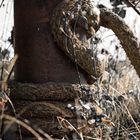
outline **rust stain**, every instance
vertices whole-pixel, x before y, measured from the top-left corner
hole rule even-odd
[[[59,48],[54,41],[54,39],[52,36],[50,24],[49,22],[53,12],[53,10],[62,0],[27,0],[21,0],[19,3],[19,0],[15,0],[14,2],[15,14],[14,12],[15,32],[15,53],[18,53],[19,57],[16,67],[15,72],[15,77],[17,81],[24,82],[42,83],[49,82],[58,82],[75,83],[79,82],[79,81],[75,67],[75,66]],[[81,75],[83,77],[84,77],[82,73]]]

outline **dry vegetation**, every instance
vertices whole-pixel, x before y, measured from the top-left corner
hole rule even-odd
[[[82,139],[91,140],[89,139],[104,140],[114,140],[135,139],[139,139],[140,135],[140,98],[139,79],[134,70],[132,66],[128,60],[125,61],[116,63],[115,61],[108,66],[108,72],[102,81],[91,86],[91,87],[90,92],[86,89],[83,98],[79,99],[74,106],[68,105],[69,109],[75,111],[79,117],[77,119],[79,125],[80,126],[76,127],[66,119],[58,116],[56,116],[60,126],[60,128],[66,131],[66,134],[62,140],[69,139],[77,140]],[[15,122],[21,126],[24,127],[36,137],[35,139],[43,139],[43,137],[49,140],[53,140],[54,139],[39,128],[37,128],[30,124],[30,122],[18,120],[19,116],[16,118],[6,115],[3,111],[7,108],[1,104],[1,108],[3,107],[1,114],[1,123],[4,118],[12,122],[10,123]],[[1,101],[4,101],[4,99],[10,102],[13,107],[15,113],[14,107],[10,99],[5,95],[1,95]],[[107,115],[107,120],[108,121],[103,121],[100,115]],[[99,108],[95,109],[97,104]],[[20,130],[20,127],[17,129]],[[89,95],[91,91],[91,95]],[[91,115],[95,115],[94,117]],[[115,68],[114,66],[115,63]]]
[[[4,91],[0,92],[0,112],[1,110],[0,119],[0,137],[6,137],[3,135],[7,135],[7,131],[10,126],[12,129],[17,128],[19,137],[19,140],[22,140],[22,127],[26,129],[30,133],[34,136],[34,139],[43,140],[43,139],[52,140],[139,140],[140,138],[140,82],[138,77],[134,69],[128,60],[121,62],[117,60],[112,60],[106,70],[107,71],[104,75],[102,80],[100,80],[93,85],[89,87],[81,87],[82,93],[83,93],[82,97],[75,100],[75,105],[69,104],[68,103],[67,108],[69,109],[77,115],[77,122],[78,126],[76,126],[66,118],[61,116],[55,116],[59,125],[59,129],[62,129],[65,133],[62,138],[52,138],[54,134],[49,135],[34,124],[31,124],[29,121],[21,119],[20,113],[15,111],[16,109],[8,95],[9,93]],[[11,106],[14,113],[14,117],[9,115],[5,113],[7,109],[7,105],[8,101]],[[66,113],[58,107],[49,103],[48,105],[52,110],[54,109],[58,111],[62,114]],[[3,128],[3,123],[7,121],[11,122],[8,128]],[[27,108],[23,108],[21,111],[22,113]],[[14,122],[19,125],[14,126]],[[12,134],[14,138],[15,134]]]

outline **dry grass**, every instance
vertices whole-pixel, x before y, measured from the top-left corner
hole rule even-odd
[[[115,125],[116,126],[110,126],[101,122],[97,123],[99,122],[94,123],[91,125],[88,124],[86,119],[83,123],[82,121],[82,126],[79,126],[76,128],[67,120],[63,118],[59,117],[58,121],[60,125],[63,129],[69,129],[67,130],[74,132],[72,133],[73,137],[73,140],[139,140],[140,136],[140,94],[139,79],[130,63],[128,62],[121,62],[116,67],[118,71],[117,73],[113,71],[111,71],[111,75],[105,76],[103,82],[98,84],[98,89],[97,87],[95,91],[94,89],[93,97],[102,109],[103,111],[110,119]],[[29,131],[37,138],[34,139],[40,139],[38,140],[45,139],[52,140],[54,139],[39,128],[32,127],[32,125],[31,124],[6,115],[2,113],[1,116],[1,120],[4,118],[11,121],[16,123],[21,126],[26,128]],[[65,137],[60,140],[69,140],[69,138],[65,136]],[[98,95],[94,93],[98,92]],[[13,104],[12,103],[9,98],[10,103]],[[96,87],[96,85],[93,86]],[[43,136],[44,138],[41,137]]]

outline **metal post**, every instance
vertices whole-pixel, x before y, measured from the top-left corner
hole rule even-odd
[[[78,78],[75,66],[64,54],[56,44],[54,41],[51,31],[50,22],[53,10],[62,0],[19,0],[14,0],[14,11],[15,33],[15,53],[19,53],[19,59],[16,67],[16,71],[15,76],[17,81],[22,82],[44,83],[45,82],[57,82],[76,83],[78,82]]]

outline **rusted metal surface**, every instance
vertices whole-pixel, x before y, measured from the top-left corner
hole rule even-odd
[[[16,67],[15,74],[16,80],[22,82],[32,82],[36,83],[55,82],[77,83],[79,81],[77,72],[75,68],[75,64],[72,63],[59,48],[54,41],[51,31],[50,22],[53,10],[62,0],[50,0],[52,1],[46,0],[24,0],[18,1],[20,0],[14,0],[14,10],[15,16],[14,14],[15,28],[15,52],[18,53],[19,57]],[[85,83],[85,82],[83,74],[81,74],[81,78],[83,83]]]
[[[27,83],[27,85],[31,85],[28,83],[38,83],[41,85],[41,89],[36,91],[37,95],[42,93],[42,99],[38,95],[35,100],[31,101],[29,97],[34,97],[34,92],[31,96],[25,95],[27,97],[26,102],[30,101],[34,104],[36,102],[42,102],[45,98],[47,93],[47,99],[51,101],[51,99],[58,100],[57,105],[61,107],[63,96],[67,91],[67,96],[70,97],[71,102],[74,104],[74,100],[75,96],[78,91],[70,85],[79,84],[79,79],[78,74],[76,70],[75,64],[71,62],[69,58],[64,54],[56,44],[52,35],[51,29],[50,22],[54,8],[63,0],[19,0],[14,0],[14,10],[15,32],[15,53],[17,53],[19,57],[16,66],[15,71],[15,75],[16,81],[23,83]],[[52,117],[46,121],[49,125],[43,124],[42,118],[40,118],[40,114],[43,110],[41,108],[41,111],[35,118],[42,124],[37,126],[42,129],[47,127],[48,132],[49,134],[53,132],[57,133],[60,135],[59,131],[55,129],[55,124],[52,125]],[[18,103],[18,106],[16,106],[16,110],[20,110],[19,106],[23,105],[24,99],[17,99],[10,97],[14,102]],[[84,71],[80,70],[81,83],[86,83],[85,78]],[[71,87],[61,86],[62,85],[54,86],[49,83],[60,84],[69,84]],[[26,131],[25,134],[23,134],[23,139],[30,139]],[[52,116],[56,119],[56,110],[51,109],[53,110]],[[48,84],[49,88],[44,88],[47,90],[43,91],[44,83]],[[28,93],[32,93],[26,88],[23,92],[27,91]],[[30,117],[31,121],[33,119],[32,114]],[[46,108],[45,113],[50,110]],[[64,105],[67,105],[67,102],[65,100]],[[29,117],[24,116],[24,118],[29,119]],[[36,90],[40,87],[35,87]],[[27,135],[27,138],[24,138],[25,135]],[[58,124],[57,120],[54,122]],[[67,101],[70,98],[66,98]],[[16,87],[17,91],[19,89]],[[17,92],[15,91],[17,97]],[[35,115],[35,112],[32,113]],[[37,109],[32,109],[35,110]]]

